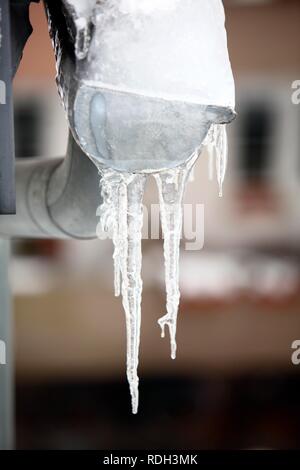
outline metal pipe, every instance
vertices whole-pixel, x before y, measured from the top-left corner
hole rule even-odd
[[[13,126],[13,113],[12,86],[11,82],[13,73],[12,68],[12,55],[10,25],[10,13],[9,0],[2,0],[0,8],[0,124],[0,182],[0,214],[14,214],[16,209],[15,196],[15,174]]]
[[[16,185],[17,211],[16,215],[0,215],[0,236],[6,238],[52,238],[65,239],[69,238],[86,239],[95,238],[97,222],[96,213],[97,208],[100,203],[99,177],[97,169],[81,150],[70,135],[66,157],[58,159],[36,159],[16,162]]]
[[[13,448],[14,434],[14,401],[13,372],[14,368],[11,327],[12,319],[11,296],[8,278],[8,266],[10,249],[9,242],[4,240],[0,240],[0,298],[1,302],[0,317],[0,450],[8,450]]]

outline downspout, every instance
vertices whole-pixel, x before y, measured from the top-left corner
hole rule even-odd
[[[96,167],[83,153],[70,134],[66,158],[51,159],[37,158],[24,161],[18,161],[16,165],[16,195],[17,211],[16,215],[0,216],[0,236],[4,238],[54,238],[65,239],[69,238],[86,239],[95,238],[97,221],[96,214],[97,207],[100,203],[99,176]]]

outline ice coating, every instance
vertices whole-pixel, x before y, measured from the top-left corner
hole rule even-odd
[[[162,228],[164,239],[164,249],[165,271],[167,302],[166,301],[167,313],[158,322],[162,330],[162,337],[165,337],[165,327],[168,326],[170,335],[171,349],[171,358],[175,360],[177,347],[176,341],[177,317],[180,297],[179,284],[179,256],[182,227],[183,214],[182,205],[185,187],[188,180],[191,169],[196,160],[198,155],[196,153],[187,163],[177,168],[156,174],[155,177],[158,189],[160,206],[160,212]]]
[[[134,415],[138,412],[139,395],[138,385],[139,381],[137,371],[138,367],[141,320],[141,302],[142,290],[141,267],[142,256],[141,247],[143,216],[143,209],[142,202],[146,176],[139,174],[120,173],[113,170],[101,170],[101,183],[103,203],[99,212],[102,224],[102,228],[111,232],[114,245],[115,289],[116,296],[122,294],[122,300],[125,313],[127,337],[127,376],[129,384],[132,403],[132,411]]]
[[[96,4],[96,0],[63,0],[64,3],[75,11],[77,17],[90,16],[92,16],[91,15]]]
[[[56,50],[59,90],[66,109],[69,124],[75,140],[85,153],[93,160],[120,171],[153,172],[177,166],[189,158],[196,146],[202,142],[204,129],[212,123],[230,122],[234,116],[234,84],[228,55],[224,10],[221,0],[62,0],[62,12],[66,18],[67,31],[57,27],[54,3],[46,0],[49,12],[49,21]],[[67,46],[70,39],[74,41],[75,61]]]
[[[106,89],[97,89],[96,92],[87,87],[81,91],[76,105],[82,111],[75,116],[75,124],[85,152],[97,158],[98,162],[120,171],[139,172],[149,173],[172,167],[176,167],[188,160],[205,137],[209,129],[211,112],[208,107],[189,103],[163,100],[130,93],[122,93]]]
[[[206,105],[214,105],[234,108],[235,99],[234,84],[228,53],[224,10],[222,0],[104,0],[95,6],[93,14],[94,31],[88,54],[88,75],[83,69],[81,79],[87,83],[98,83],[99,87],[157,97]]]
[[[150,14],[156,11],[169,11],[175,8],[180,0],[139,0],[138,2],[134,0],[120,0],[120,12],[130,14],[135,14],[141,12],[145,14]]]
[[[78,60],[83,60],[87,56],[89,48],[91,37],[91,24],[93,12],[96,4],[96,0],[62,0],[67,12],[73,17],[75,29],[75,37],[74,39],[75,53]]]

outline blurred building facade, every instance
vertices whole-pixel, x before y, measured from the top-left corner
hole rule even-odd
[[[235,394],[241,379],[247,392],[249,384],[245,378],[257,373],[270,378],[268,394],[278,393],[279,377],[288,377],[294,387],[298,387],[297,371],[291,362],[291,345],[300,333],[299,257],[300,253],[300,107],[292,103],[292,83],[300,77],[300,2],[296,0],[261,2],[225,2],[230,55],[237,85],[237,120],[229,129],[230,159],[223,199],[218,198],[217,183],[208,179],[208,156],[204,153],[197,163],[193,180],[187,188],[186,203],[204,204],[205,241],[203,251],[182,251],[181,262],[182,305],[178,325],[179,354],[175,365],[169,361],[168,343],[160,340],[156,321],[164,310],[163,260],[161,242],[144,242],[144,292],[140,374],[149,381],[168,376],[175,380],[194,380],[199,385],[182,385],[175,397],[187,404],[177,422],[190,431],[190,447],[199,442],[208,447],[221,442],[222,436],[211,438],[190,419],[189,399],[193,402],[204,393],[203,404],[213,390],[217,396],[210,409],[216,420],[205,417],[205,426],[220,426],[222,419],[237,398]],[[48,384],[75,382],[125,383],[125,333],[121,302],[113,297],[112,281],[111,242],[97,240],[92,242],[17,242],[12,266],[12,281],[15,293],[16,349],[17,376],[21,391],[35,383]],[[55,86],[55,65],[42,5],[32,5],[31,14],[34,33],[28,43],[15,82],[15,106],[16,148],[18,157],[63,155],[66,147],[68,128]],[[289,436],[293,429],[288,412],[280,410],[289,430],[285,435],[277,434],[269,445],[288,446],[294,442]],[[257,424],[259,431],[252,430],[254,436],[236,445],[256,445],[264,442],[254,437],[270,428],[268,415],[264,415],[264,421]],[[20,412],[20,429],[27,430],[25,406],[29,406],[25,396]],[[147,205],[158,200],[150,184],[147,195]],[[141,413],[148,413],[151,406],[151,395],[145,406],[141,397]],[[28,446],[39,445],[26,439],[22,430],[19,441]],[[225,445],[234,445],[238,427]],[[111,415],[99,412],[107,424]],[[255,384],[263,388],[265,379],[260,378]],[[124,429],[131,426],[124,417]],[[111,396],[118,401],[117,390]],[[159,388],[162,394],[168,384]],[[161,400],[168,400],[166,392]],[[200,408],[198,417],[204,416]],[[127,440],[127,446],[135,444]]]

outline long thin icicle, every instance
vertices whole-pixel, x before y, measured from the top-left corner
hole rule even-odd
[[[222,197],[223,195],[223,185],[225,178],[228,160],[228,143],[227,136],[226,125],[217,125],[216,128],[217,129],[216,134],[216,158],[217,178],[219,186],[219,196]]]
[[[225,178],[228,160],[228,141],[226,128],[226,124],[212,124],[210,129],[204,142],[203,143],[207,148],[209,160],[209,179],[211,180],[213,176],[213,167],[212,162],[214,157],[216,160],[216,167],[217,179],[219,187],[219,197],[222,197],[223,193],[223,185]]]
[[[160,207],[160,212],[162,228],[164,239],[164,248],[165,270],[167,301],[167,313],[161,318],[158,321],[162,331],[162,337],[165,337],[165,327],[168,326],[170,335],[171,349],[171,358],[175,360],[177,347],[176,340],[176,334],[178,310],[180,298],[179,283],[179,262],[180,242],[182,230],[183,209],[182,204],[185,187],[189,176],[190,171],[197,157],[196,153],[195,156],[186,164],[180,167],[162,172],[155,175],[156,182],[158,187]]]
[[[120,194],[122,191],[122,174],[111,170],[102,170],[100,173],[101,178],[100,182],[102,199],[103,201],[101,205],[97,210],[97,214],[100,218],[100,222],[102,230],[111,234],[114,247],[113,259],[114,263],[114,284],[115,296],[119,296],[121,292],[120,284],[121,280],[120,253],[121,246],[120,239],[120,210],[119,206]]]
[[[139,379],[137,374],[139,353],[141,318],[141,307],[142,285],[141,272],[142,256],[141,249],[143,214],[142,202],[146,176],[139,174],[120,173],[113,170],[103,170],[101,174],[101,180],[103,203],[100,210],[100,215],[103,228],[111,232],[114,245],[115,287],[115,294],[119,295],[122,290],[122,301],[126,319],[127,341],[127,376],[130,388],[132,403],[132,411],[135,415],[138,410],[139,395],[138,390]]]

